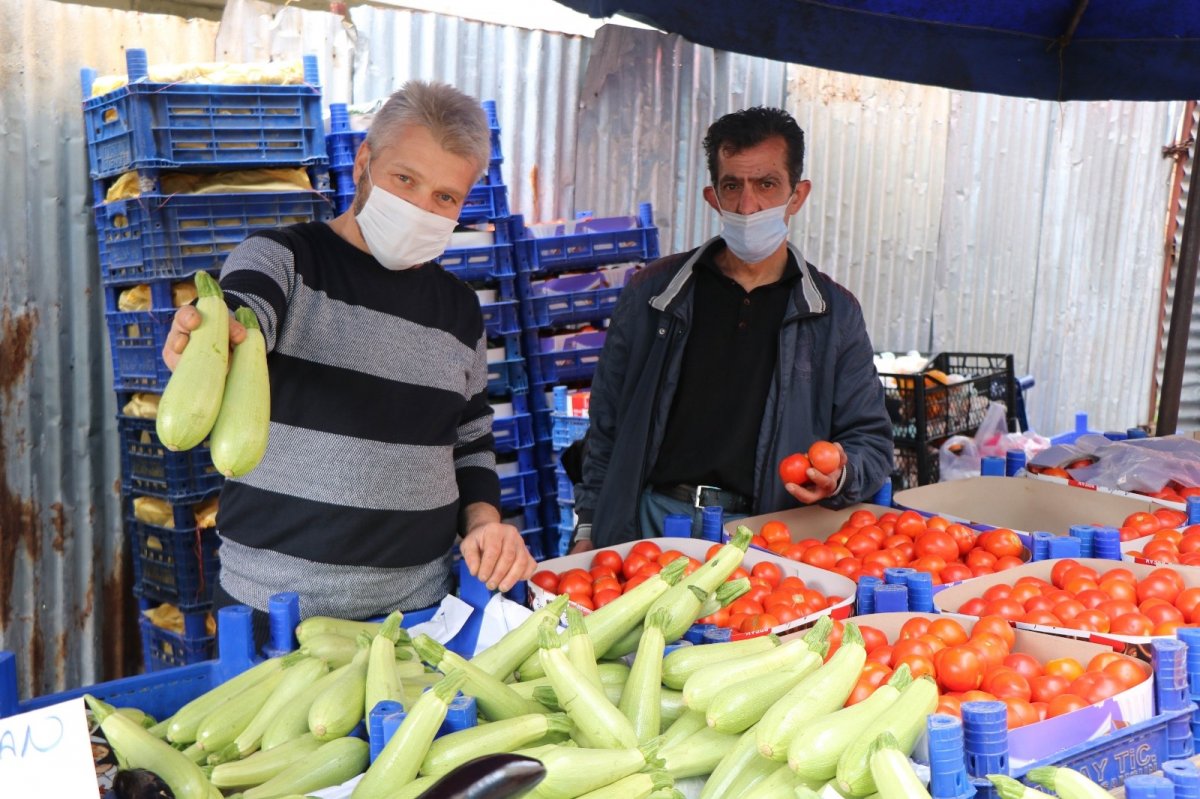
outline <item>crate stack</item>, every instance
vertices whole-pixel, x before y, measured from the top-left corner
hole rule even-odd
[[[520,216],[513,217],[522,234],[516,241],[518,294],[529,375],[540,490],[542,497],[542,522],[547,532],[548,554],[563,554],[574,526],[573,487],[559,463],[559,453],[586,432],[585,399],[605,339],[605,328],[627,278],[640,264],[658,257],[658,234],[651,204],[641,203],[636,216],[599,218],[583,212],[571,223],[525,227]]]
[[[186,452],[169,452],[156,437],[154,413],[170,374],[160,356],[176,307],[189,302],[194,274],[202,270],[216,277],[227,254],[253,231],[333,216],[321,118],[319,79],[315,57],[303,59],[304,83],[296,85],[219,85],[151,82],[145,50],[127,49],[127,84],[94,97],[95,70],[82,70],[83,102],[101,274],[117,401],[124,525],[131,550],[147,672],[211,658],[214,635],[209,611],[218,568],[214,505],[223,479],[212,464],[206,444]],[[177,186],[193,176],[268,167],[303,168],[312,190],[188,194]],[[179,633],[150,622],[170,617]]]
[[[938,482],[940,477],[939,448],[950,437],[958,435],[973,436],[986,415],[991,402],[1003,403],[1007,411],[1006,420],[1011,430],[1016,417],[1016,386],[1012,354],[940,353],[918,374],[879,373],[885,389],[885,402],[893,427],[895,470],[892,477],[893,489],[897,491]]]
[[[488,392],[494,411],[493,427],[504,519],[521,530],[530,552],[540,560],[544,555],[532,424],[516,294],[512,221],[508,215],[507,188],[502,179],[501,168],[503,161],[495,102],[485,100],[482,104],[490,123],[491,157],[486,176],[468,194],[449,248],[438,260],[442,267],[471,286],[479,297],[488,339]],[[354,197],[353,160],[366,132],[352,130],[345,104],[330,104],[330,132],[327,138],[336,205],[339,213],[350,207]]]

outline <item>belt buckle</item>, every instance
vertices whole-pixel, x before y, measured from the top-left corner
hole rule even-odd
[[[718,487],[706,485],[696,485],[693,501],[694,507],[699,508],[705,507],[701,503],[702,494],[706,491],[711,491],[719,493],[723,490]]]

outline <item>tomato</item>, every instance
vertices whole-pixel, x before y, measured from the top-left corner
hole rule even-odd
[[[1068,558],[1060,560],[1052,567],[1051,576],[1051,581],[1055,587],[1062,588],[1067,574],[1071,571],[1080,567],[1077,561]]]
[[[1041,663],[1034,656],[1023,653],[1013,653],[1004,658],[1003,665],[1014,670],[1026,679],[1031,681],[1044,673]]]
[[[845,545],[856,557],[860,557],[865,554],[879,549],[879,542],[870,536],[860,532],[852,535],[847,541]]]
[[[1013,729],[1035,723],[1039,720],[1038,712],[1027,700],[1017,697],[1007,697],[1002,699],[1006,706],[1007,714],[1007,729]]]
[[[1048,717],[1052,718],[1087,707],[1091,704],[1083,698],[1077,695],[1069,693],[1062,693],[1050,700],[1048,708]]]
[[[626,582],[623,588],[623,593],[627,593],[642,583],[649,579],[649,576],[641,575],[635,575]]]
[[[999,584],[991,587],[984,591],[982,595],[983,599],[989,602],[1008,598],[1012,592],[1012,587],[1007,585]]]
[[[849,526],[853,528],[860,528],[869,525],[873,525],[878,521],[875,515],[871,511],[863,509],[855,511],[851,514],[846,523]]]
[[[1187,620],[1182,612],[1173,605],[1163,604],[1148,607],[1142,606],[1141,613],[1151,621],[1155,627],[1168,623],[1185,623]]]
[[[962,604],[959,608],[958,612],[965,615],[976,616],[982,616],[987,604],[986,600],[979,597],[975,597]]]
[[[750,575],[747,570],[739,566],[731,574],[727,579],[728,582],[740,579],[749,579]]]
[[[864,670],[852,690],[845,704],[846,707],[859,703],[871,695],[881,685],[891,678],[891,669],[883,670]]]
[[[1122,684],[1114,677],[1103,672],[1089,672],[1076,679],[1071,686],[1070,691],[1082,697],[1092,705],[1115,695],[1123,690]]]
[[[1152,514],[1162,523],[1163,527],[1177,528],[1187,523],[1187,514],[1181,511],[1167,508],[1158,508]]]
[[[961,700],[955,696],[944,694],[939,697],[938,704],[934,713],[949,715],[961,718]]]
[[[638,571],[636,576],[653,576],[661,572],[663,567],[655,561],[650,561]]]
[[[965,645],[976,649],[984,663],[986,669],[995,666],[1000,665],[1009,652],[1002,639],[989,633],[974,634],[970,641]]]
[[[994,569],[997,559],[994,555],[981,548],[974,548],[967,554],[965,559],[966,565],[970,566],[973,570],[977,568],[985,568]]]
[[[778,586],[782,578],[782,571],[777,564],[767,561],[763,561],[753,565],[751,571],[751,575],[765,580],[773,586]]]
[[[1003,665],[986,672],[981,687],[1001,699],[1010,698],[1019,698],[1029,702],[1031,696],[1031,687],[1027,679],[1016,671]]]
[[[1186,588],[1178,594],[1174,602],[1175,606],[1186,616],[1190,619],[1195,610],[1200,604],[1200,587]]]
[[[914,540],[915,552],[921,557],[931,556],[941,558],[944,563],[948,563],[957,559],[959,554],[958,546],[954,538],[946,532],[938,531],[930,531],[922,534]]]
[[[892,664],[893,648],[889,645],[884,645],[868,651],[867,662],[876,662],[888,666]]]
[[[558,587],[559,579],[558,575],[551,571],[547,570],[540,570],[532,575],[529,579],[530,582],[548,592],[553,593],[558,593]]]
[[[997,636],[1005,643],[1007,649],[1011,650],[1015,642],[1015,630],[1004,619],[994,616],[984,616],[977,621],[971,631],[972,637],[987,633]]]
[[[990,553],[999,558],[1010,556],[1019,558],[1022,554],[1023,547],[1019,537],[1011,530],[1001,528],[987,532],[980,536],[979,543]]]
[[[687,563],[684,569],[683,575],[686,576],[690,575],[702,566],[700,562],[690,557],[686,557]]]
[[[1069,599],[1061,602],[1055,605],[1052,611],[1055,615],[1065,623],[1068,622],[1087,609],[1079,600]]]
[[[758,533],[769,543],[773,543],[786,541],[790,543],[791,539],[790,531],[786,524],[780,521],[773,520],[765,523]]]
[[[807,614],[790,605],[780,605],[771,606],[766,608],[767,613],[774,616],[778,619],[779,624],[784,624],[800,618]]]
[[[929,656],[933,654],[933,650],[928,643],[917,638],[902,638],[893,645],[894,656],[893,659],[893,666],[902,659],[910,655],[918,655]]]
[[[765,611],[761,603],[747,598],[744,596],[738,598],[728,606],[731,614],[737,614],[742,613],[750,615],[763,614]]]
[[[620,572],[623,561],[622,557],[616,552],[612,550],[598,550],[592,558],[590,566],[594,569],[597,567],[605,567],[615,574]]]
[[[713,614],[697,619],[697,624],[711,624],[724,627],[729,625],[730,613],[728,608],[721,608]]]
[[[602,607],[620,596],[622,592],[618,589],[609,588],[594,592],[592,599],[596,609]]]
[[[1182,590],[1178,584],[1162,573],[1166,569],[1157,569],[1138,583],[1137,590],[1137,595],[1140,602],[1148,598],[1160,598],[1173,603]]]
[[[622,575],[627,579],[632,579],[645,566],[650,562],[647,558],[631,551],[622,564]]]
[[[595,610],[595,605],[592,596],[588,594],[572,594],[568,592],[571,602],[580,607],[589,610]]]
[[[1010,622],[1014,622],[1021,618],[1025,613],[1024,609],[1021,603],[1012,599],[1000,599],[989,602],[986,607],[985,611],[988,617],[998,617]]]
[[[812,466],[806,454],[797,453],[784,458],[779,467],[780,477],[785,484],[803,485],[809,482],[808,469]]]
[[[917,654],[911,654],[904,657],[894,660],[894,664],[898,669],[900,665],[907,665],[914,679],[924,676],[934,676],[936,672],[934,662],[930,656]]]
[[[588,571],[593,580],[600,580],[606,578],[617,579],[618,572],[606,566],[594,566]]]
[[[1111,620],[1107,630],[1099,630],[1103,632],[1110,632],[1116,634],[1138,636],[1151,636],[1154,629],[1154,623],[1146,616],[1139,613],[1127,613]]]
[[[975,545],[977,541],[977,533],[969,527],[956,523],[948,525],[944,531],[951,536],[955,541],[960,555],[966,555]]]
[[[834,564],[833,571],[855,580],[862,569],[862,562],[857,558],[842,558]]]
[[[662,554],[662,550],[658,545],[651,541],[644,540],[635,543],[630,552],[630,555],[639,555],[648,560],[657,560]]]
[[[841,466],[841,460],[842,456],[840,448],[835,444],[825,441],[817,441],[810,446],[807,455],[812,467],[826,475],[833,475]]]
[[[668,550],[663,552],[663,553],[658,559],[659,564],[665,567],[675,560],[685,556],[683,553],[677,550]]]
[[[595,580],[592,584],[592,590],[593,594],[597,593],[604,590],[616,590],[620,591],[622,587],[617,579],[609,574]]]
[[[770,587],[760,586],[752,586],[749,590],[742,595],[742,597],[756,602],[765,607],[765,599],[772,594]]]
[[[779,620],[771,614],[767,613],[762,613],[749,616],[741,625],[740,630],[748,633],[752,632],[767,631],[779,625]]]
[[[931,621],[927,618],[915,617],[905,622],[901,628],[898,640],[903,641],[907,639],[914,639],[929,632]]]
[[[978,689],[982,683],[983,662],[979,653],[973,648],[966,646],[951,646],[940,652],[937,662],[937,681],[948,690],[956,692]]]
[[[1067,691],[1071,683],[1066,677],[1054,675],[1042,675],[1033,678],[1030,682],[1032,700],[1036,702],[1049,702],[1059,695]]]
[[[593,589],[593,584],[591,578],[575,574],[569,574],[560,579],[558,587],[559,593],[567,593],[573,596],[580,595],[591,596]]]
[[[927,630],[928,633],[940,639],[948,646],[956,646],[965,643],[968,639],[967,634],[960,623],[953,619],[947,618],[941,618],[931,622]]]
[[[877,628],[867,625],[861,625],[859,630],[864,642],[864,647],[867,653],[873,652],[876,648],[887,645],[887,638],[885,634]]]
[[[1148,676],[1137,663],[1130,658],[1122,656],[1103,667],[1103,673],[1112,677],[1122,686],[1122,690],[1130,688],[1146,680]]]
[[[906,510],[900,514],[895,523],[895,528],[896,532],[914,539],[927,529],[924,517],[914,511]]]
[[[969,579],[973,576],[969,567],[964,564],[956,563],[950,563],[938,574],[943,583],[952,583],[964,580]]]
[[[833,549],[829,546],[822,544],[821,545],[813,546],[804,551],[799,560],[803,563],[828,570],[832,569],[838,559],[839,559]]]

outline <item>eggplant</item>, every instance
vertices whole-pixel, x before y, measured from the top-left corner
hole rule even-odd
[[[546,774],[545,767],[536,759],[513,754],[494,754],[476,758],[454,769],[418,797],[418,799],[509,799],[523,795],[542,781]]]
[[[117,799],[174,799],[174,795],[170,789],[157,775],[150,771],[141,769],[120,770],[113,781],[113,791]]]

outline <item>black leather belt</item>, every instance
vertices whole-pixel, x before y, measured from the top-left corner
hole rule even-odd
[[[744,514],[752,512],[752,501],[748,496],[711,486],[699,486],[679,484],[670,486],[657,485],[652,488],[654,492],[688,504],[698,508],[708,506],[721,506],[725,512]]]

